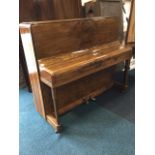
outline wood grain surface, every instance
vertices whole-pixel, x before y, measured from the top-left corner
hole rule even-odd
[[[120,45],[119,41],[115,41],[104,45],[94,47],[89,49],[71,52],[72,53],[60,54],[47,58],[42,59],[38,61],[40,70],[41,78],[45,83],[47,79],[47,82],[51,83],[52,88],[53,87],[57,87],[70,82],[81,78],[85,76],[96,72],[103,69],[119,63],[131,56],[131,48]]]
[[[35,45],[36,55],[37,59],[45,58],[60,53],[72,52],[75,51],[88,48],[106,43],[117,40],[118,38],[118,22],[117,18],[107,18],[98,17],[94,18],[78,19],[55,21],[44,22],[36,23],[38,22],[30,23],[32,27],[32,32],[34,44]]]

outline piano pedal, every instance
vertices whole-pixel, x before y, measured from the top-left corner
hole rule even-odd
[[[89,98],[83,98],[83,102],[87,104],[89,104]]]
[[[92,97],[88,98],[83,99],[86,104],[88,104],[92,101],[95,102],[96,100],[96,98]]]
[[[94,101],[95,103],[96,99],[97,98],[92,97],[90,97],[91,101]]]

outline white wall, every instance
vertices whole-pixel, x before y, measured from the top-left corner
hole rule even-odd
[[[97,1],[95,0],[82,0],[82,5],[84,5],[84,3],[91,1]]]

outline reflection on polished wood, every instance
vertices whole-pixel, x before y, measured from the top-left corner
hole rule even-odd
[[[57,87],[62,85],[68,83],[86,76],[106,68],[119,63],[126,59],[130,56],[130,48],[121,46],[119,42],[117,40],[116,42],[108,43],[104,45],[99,46],[88,49],[82,50],[64,54],[58,54],[55,56],[38,60],[41,74],[41,80],[42,78],[44,82],[45,81],[47,80],[47,84],[50,83],[52,87]]]
[[[119,26],[117,18],[108,17],[106,18],[97,17],[95,18],[78,19],[36,22],[24,23],[20,24],[20,30],[28,66],[36,107],[39,113],[54,127],[57,132],[61,130],[61,125],[59,117],[75,107],[76,106],[89,100],[100,94],[113,86],[114,82],[114,78],[115,68],[118,63],[125,61],[129,62],[132,55],[131,47],[122,45],[118,40],[118,36]],[[127,72],[128,68],[127,63],[126,68],[124,84],[127,86]]]

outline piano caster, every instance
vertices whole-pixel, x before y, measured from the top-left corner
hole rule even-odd
[[[84,98],[83,101],[84,102],[87,104],[91,103],[88,101],[94,101],[92,102],[96,101],[96,98],[92,97],[88,97],[90,98]]]
[[[116,81],[115,80],[114,86],[119,89],[120,92],[123,93],[127,91],[128,89],[128,85],[125,85],[120,83]]]
[[[61,133],[63,128],[61,124],[60,126],[57,126],[55,130],[56,135],[57,134]]]
[[[123,93],[127,91],[128,89],[128,85],[124,85],[121,90],[121,93]]]

